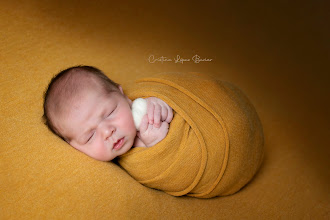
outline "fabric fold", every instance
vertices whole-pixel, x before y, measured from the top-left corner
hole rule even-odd
[[[247,98],[239,89],[227,82],[223,82],[202,73],[164,73],[151,78],[146,78],[139,80],[125,91],[129,98],[134,99],[154,96],[163,100],[172,107],[175,113],[169,129],[169,133],[161,142],[150,148],[133,148],[118,159],[119,164],[133,177],[142,184],[151,188],[158,189],[175,196],[185,195],[202,198],[207,198],[232,194],[236,192],[249,182],[260,166],[263,156],[263,133],[260,121],[254,108]]]

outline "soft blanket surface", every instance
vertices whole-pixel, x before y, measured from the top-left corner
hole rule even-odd
[[[2,0],[0,4],[0,55],[1,59],[0,74],[0,219],[87,219],[230,219],[330,219],[330,153],[329,64],[329,41],[330,31],[327,19],[329,15],[325,1],[301,1],[298,6],[294,1],[249,1],[238,5],[235,1],[212,1],[200,3],[177,1],[166,4],[133,1],[125,5],[118,1],[88,1],[40,0],[18,1]],[[96,161],[73,149],[50,132],[42,123],[42,95],[53,74],[70,66],[80,64],[93,65],[103,70],[112,79],[127,89],[131,80],[154,76],[160,72],[206,72],[227,81],[232,82],[244,91],[255,107],[262,122],[265,140],[265,156],[259,171],[246,186],[232,196],[201,199],[187,196],[175,197],[161,191],[151,189],[140,184],[115,164]],[[202,57],[215,58],[210,62],[196,64],[192,62],[179,63],[169,62],[148,63],[148,56],[175,58],[176,54],[184,58],[194,56],[196,51]]]
[[[253,176],[257,171],[262,161],[263,155],[263,133],[261,123],[255,110],[246,97],[241,91],[229,83],[220,81],[201,73],[164,73],[152,78],[147,78],[140,80],[127,91],[128,96],[132,98],[153,96],[161,98],[171,106],[175,112],[167,137],[161,142],[150,148],[134,148],[119,159],[119,163],[131,175],[141,183],[149,187],[162,190],[172,195],[178,196],[185,195],[202,198],[207,198],[232,194],[242,188]]]

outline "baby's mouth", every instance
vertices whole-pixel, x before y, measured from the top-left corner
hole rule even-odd
[[[118,150],[121,149],[124,143],[124,138],[120,138],[122,139],[119,139],[114,143],[113,148],[114,150]]]

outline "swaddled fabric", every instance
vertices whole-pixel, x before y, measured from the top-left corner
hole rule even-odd
[[[238,89],[230,84],[200,73],[164,73],[152,78],[147,78],[139,80],[125,92],[131,99],[151,97],[157,97],[165,101],[174,111],[174,116],[169,129],[168,135],[159,143],[149,148],[133,148],[118,159],[119,164],[134,178],[142,184],[151,188],[158,189],[175,196],[185,195],[202,198],[207,198],[232,194],[238,191],[251,180],[260,166],[263,156],[263,133],[260,121],[254,108],[243,93]]]

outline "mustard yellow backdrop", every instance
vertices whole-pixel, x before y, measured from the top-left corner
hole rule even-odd
[[[249,3],[226,1],[164,1],[143,3],[139,1],[122,4],[117,1],[57,0],[41,1],[16,1],[2,0],[0,4],[0,139],[0,219],[279,219],[329,219],[330,203],[329,82],[329,13],[324,1],[303,1],[292,3],[285,1],[264,1]],[[255,178],[244,188],[232,196],[204,199],[176,197],[142,186],[115,164],[95,161],[69,147],[62,141],[50,133],[41,121],[43,92],[52,75],[67,67],[78,64],[93,65],[105,71],[107,75],[125,87],[129,81],[161,72],[201,72],[215,75],[240,87],[249,98],[257,110],[264,128],[265,140],[265,160]],[[205,60],[197,63],[196,56]]]

